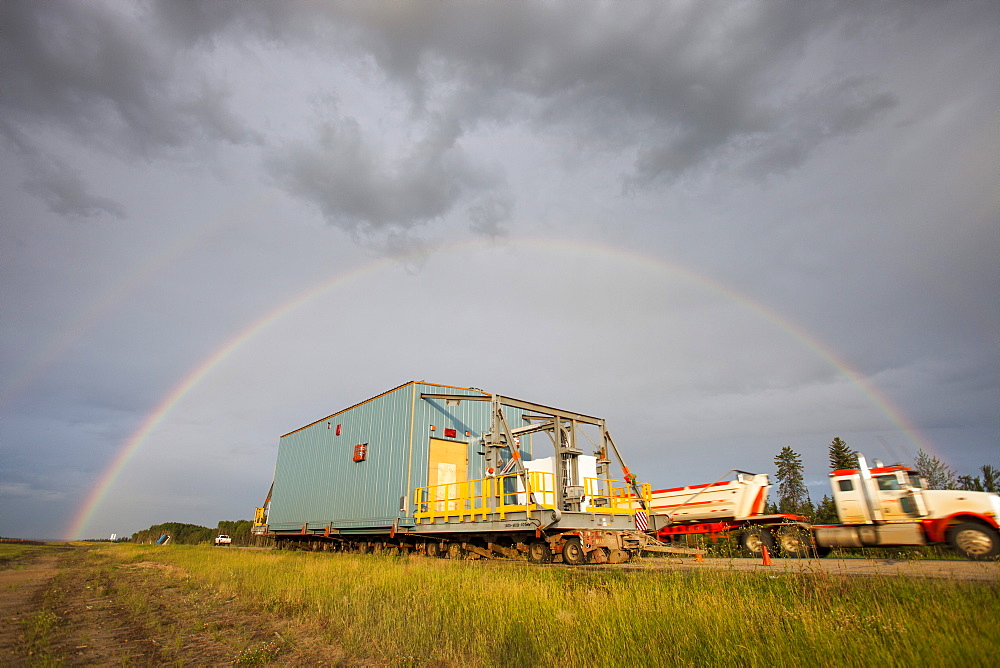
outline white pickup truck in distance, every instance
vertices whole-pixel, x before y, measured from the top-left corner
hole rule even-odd
[[[230,545],[232,541],[228,535],[218,535],[214,540],[214,544],[217,546],[222,545]]]

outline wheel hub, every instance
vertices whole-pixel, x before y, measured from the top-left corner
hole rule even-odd
[[[955,536],[955,543],[960,549],[968,554],[978,556],[988,554],[992,548],[992,543],[989,536],[980,531],[972,529],[967,529],[958,532]]]

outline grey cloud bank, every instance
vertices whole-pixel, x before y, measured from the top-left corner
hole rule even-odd
[[[474,386],[608,417],[635,470],[658,486],[704,482],[733,467],[772,473],[771,459],[784,444],[802,452],[814,499],[823,494],[826,446],[834,436],[882,459],[911,459],[924,444],[965,473],[1000,456],[1000,271],[998,80],[1000,10],[995,2],[913,3],[145,3],[6,2],[0,20],[0,258],[0,496],[0,535],[55,537],[66,532],[113,463],[153,415],[158,416],[81,530],[87,535],[125,534],[161,521],[211,522],[249,516],[269,485],[278,435],[410,379]],[[186,392],[176,391],[199,368],[204,372]]]

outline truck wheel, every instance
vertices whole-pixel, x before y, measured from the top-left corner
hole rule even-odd
[[[811,551],[811,546],[809,538],[805,531],[798,527],[786,527],[778,533],[778,540],[780,547],[781,556],[792,558],[809,558]]]
[[[752,557],[758,557],[762,556],[764,546],[767,546],[769,553],[774,553],[776,545],[773,535],[766,529],[756,528],[758,529],[749,529],[742,532],[739,537],[739,543],[744,552],[748,553]]]
[[[537,540],[529,544],[527,556],[530,563],[537,564],[544,564],[551,563],[553,555],[548,543],[542,540]]]
[[[465,551],[460,542],[452,542],[448,544],[447,553],[448,558],[454,560],[461,560],[465,558]]]
[[[950,529],[948,533],[948,542],[957,553],[966,558],[973,560],[984,560],[994,558],[1000,555],[1000,535],[993,529],[975,522],[964,522]]]
[[[570,565],[581,565],[587,562],[587,556],[584,550],[581,542],[579,538],[575,537],[566,540],[562,552],[564,562]]]
[[[435,558],[439,558],[444,556],[445,549],[444,551],[442,544],[435,541],[428,541],[426,545],[426,553],[428,557]]]

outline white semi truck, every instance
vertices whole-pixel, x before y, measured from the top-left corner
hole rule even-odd
[[[930,490],[919,472],[902,465],[868,467],[864,456],[858,454],[858,468],[833,471],[829,475],[834,500],[840,523],[833,525],[812,525],[802,516],[782,514],[764,515],[763,510],[770,484],[766,475],[736,471],[733,480],[708,484],[654,491],[650,508],[652,513],[670,515],[671,523],[658,531],[658,538],[665,542],[684,542],[693,534],[717,535],[735,533],[742,548],[753,555],[759,555],[766,545],[769,552],[795,557],[824,556],[834,547],[911,546],[947,543],[960,555],[976,561],[1000,557],[1000,494],[959,490]]]

